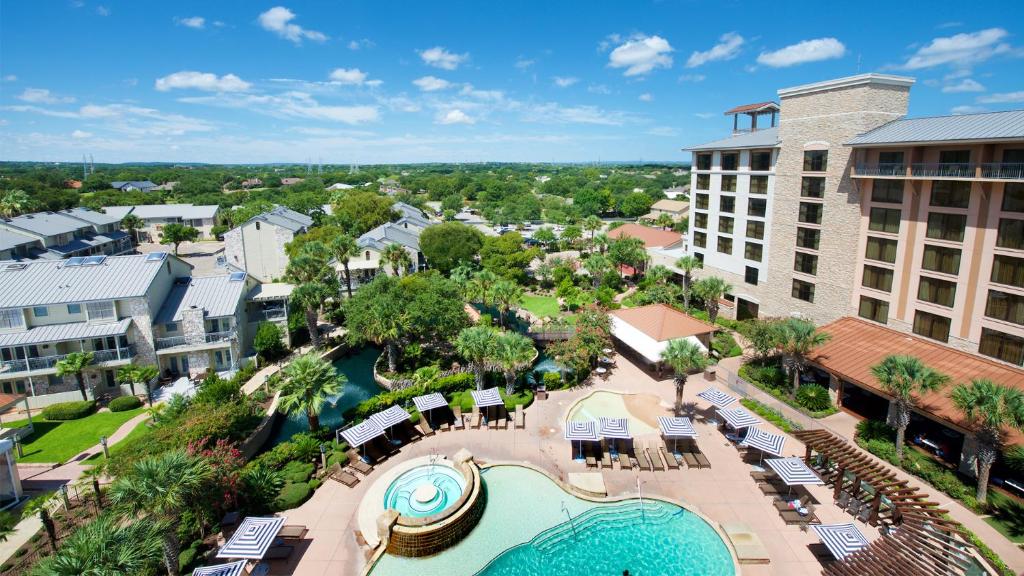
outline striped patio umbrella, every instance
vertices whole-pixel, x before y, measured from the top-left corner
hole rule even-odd
[[[785,436],[770,433],[756,427],[748,429],[746,436],[740,443],[741,446],[746,446],[759,449],[763,458],[763,453],[768,453],[777,456],[782,456],[785,440]]]
[[[735,429],[740,429],[755,426],[761,422],[745,409],[740,407],[731,409],[717,410],[717,413],[731,426]]]
[[[617,439],[628,440],[630,437],[627,418],[618,418],[600,417],[599,422],[599,435],[608,440],[611,440],[609,450],[613,455],[617,455]]]
[[[249,562],[246,560],[240,560],[235,562],[205,567],[196,568],[192,573],[192,576],[244,576],[245,565]]]
[[[673,451],[676,451],[676,443],[679,438],[696,438],[697,434],[689,418],[683,417],[663,417],[658,417],[659,427],[663,436],[674,440]]]
[[[413,401],[418,411],[422,414],[427,414],[429,423],[433,428],[431,419],[432,410],[443,407],[447,407],[447,403],[442,394],[438,393],[432,393],[430,394],[414,397]]]
[[[240,525],[229,541],[220,549],[217,555],[218,558],[239,558],[260,560],[276,538],[286,519],[285,517],[247,517]]]
[[[393,405],[384,410],[369,416],[368,419],[374,422],[385,431],[389,430],[394,426],[403,422],[407,421],[411,418],[411,414],[403,408],[397,405]],[[400,444],[400,441],[392,439],[391,442],[394,444]]]
[[[375,422],[369,419],[343,430],[340,430],[339,433],[351,447],[361,447],[371,440],[384,434],[384,430]]]
[[[798,485],[820,485],[824,484],[820,477],[811,469],[807,466],[801,458],[795,457],[790,457],[786,458],[769,458],[764,462],[775,471],[782,480],[789,486]],[[751,432],[758,429],[754,428]]]
[[[836,558],[841,560],[850,554],[868,546],[868,541],[855,525],[851,523],[844,524],[818,525],[810,526],[818,535],[822,542]]]
[[[582,441],[597,441],[599,438],[597,430],[597,424],[594,420],[574,421],[567,421],[565,425],[564,437],[571,442],[576,441],[580,441],[580,453],[582,456]]]
[[[471,394],[477,407],[486,409],[485,415],[489,417],[490,408],[494,406],[500,406],[504,404],[497,387],[493,387],[479,391],[471,391]]]
[[[737,401],[737,398],[720,391],[717,388],[711,387],[697,394],[697,396],[709,402],[717,408],[725,408]]]

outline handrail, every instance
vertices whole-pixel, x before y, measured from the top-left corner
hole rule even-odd
[[[991,162],[987,163],[914,163],[907,165],[900,163],[859,164],[854,167],[853,175],[863,177],[911,177],[922,178],[1007,179],[1024,180],[1024,163],[1018,162]]]

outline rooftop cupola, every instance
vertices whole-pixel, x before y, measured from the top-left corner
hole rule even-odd
[[[732,115],[734,120],[733,134],[736,134],[756,131],[760,128],[775,127],[777,116],[780,110],[779,105],[774,102],[765,102],[743,105],[732,108],[724,113],[727,116]],[[749,127],[741,127],[739,120],[741,114],[750,117]],[[759,116],[770,116],[770,126],[759,126]]]

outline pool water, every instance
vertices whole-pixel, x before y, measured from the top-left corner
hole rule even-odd
[[[339,396],[328,398],[320,415],[320,425],[335,428],[341,427],[344,420],[342,414],[362,402],[385,391],[373,380],[373,365],[382,352],[380,348],[367,346],[350,355],[338,358],[333,363],[336,372],[345,375],[347,379]],[[308,432],[308,424],[304,412],[280,419],[269,446],[273,446],[289,439],[295,434],[301,432]]]
[[[416,467],[403,473],[393,480],[384,495],[384,508],[397,510],[400,514],[413,517],[424,517],[439,513],[457,501],[464,491],[466,483],[462,473],[445,464],[428,464]]]
[[[527,374],[527,382],[530,384],[540,384],[544,374],[550,372],[561,372],[566,369],[550,357],[544,351],[540,352],[531,369]]]

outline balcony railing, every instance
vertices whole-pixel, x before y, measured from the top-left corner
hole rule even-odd
[[[155,343],[157,351],[172,348],[191,346],[201,346],[207,344],[212,344],[231,341],[237,335],[235,330],[206,333],[202,340],[192,338],[185,336],[178,336],[161,338],[157,338]]]
[[[283,320],[287,318],[287,313],[285,309],[281,308],[277,309],[268,309],[260,311],[256,314],[256,317],[262,320],[272,321],[279,320]],[[356,287],[355,282],[352,288]]]
[[[67,354],[50,356],[0,361],[0,374],[7,374],[19,372],[28,372],[46,370],[55,368],[56,364],[67,357]],[[93,364],[99,364],[116,361],[129,361],[135,356],[135,349],[133,345],[112,350],[93,351]]]
[[[1024,180],[1024,163],[1010,163],[1000,162],[979,164],[967,163],[914,163],[908,166],[903,164],[891,164],[857,165],[854,171],[854,176],[861,177],[893,177],[975,179]]]
[[[1024,179],[1024,163],[985,163],[981,165],[981,172],[982,178],[999,179]]]
[[[977,171],[974,165],[967,163],[915,163],[911,165],[911,175],[917,177],[975,178]]]
[[[865,165],[857,166],[856,170],[856,174],[860,176],[903,176],[907,175],[907,167],[899,163],[885,163],[874,165]]]

